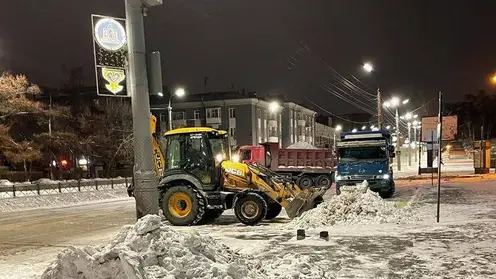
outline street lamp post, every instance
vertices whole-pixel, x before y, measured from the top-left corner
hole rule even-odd
[[[333,141],[334,151],[336,151],[336,132],[338,132],[342,130],[342,126],[341,125],[337,125],[334,130],[333,137]]]
[[[391,100],[385,102],[383,106],[388,107],[395,108],[396,136],[397,137],[396,144],[397,151],[396,151],[398,156],[396,157],[397,161],[397,170],[401,172],[401,154],[400,150],[401,146],[398,144],[400,141],[400,136],[401,134],[399,124],[400,117],[399,116],[399,106],[402,105],[406,105],[409,101],[409,99],[401,100],[400,99],[396,97],[392,97]]]
[[[149,94],[147,75],[145,41],[143,15],[145,8],[156,5],[160,5],[162,1],[132,0],[125,0],[126,28],[128,48],[128,70],[129,90],[131,97],[133,122],[134,146],[134,165],[133,172],[134,194],[136,202],[136,213],[138,219],[149,214],[159,215],[159,195],[156,183],[157,181],[154,164],[152,146],[152,137],[150,133],[150,117]]]
[[[377,103],[378,123],[378,127],[380,131],[382,128],[382,102],[381,91],[379,85],[377,85]],[[370,63],[364,63],[363,68],[367,73],[373,73],[374,69],[373,65]]]
[[[168,105],[167,109],[168,109],[169,130],[169,131],[172,130],[172,111],[171,102],[173,97],[176,96],[180,98],[184,96],[185,94],[185,90],[182,88],[177,88],[173,95],[172,93],[169,98]]]

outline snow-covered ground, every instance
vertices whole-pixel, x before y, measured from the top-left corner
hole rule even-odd
[[[94,203],[97,202],[115,200],[128,199],[127,189],[107,189],[109,190],[88,191],[82,192],[60,193],[49,195],[45,195],[37,196],[39,195],[24,196],[13,198],[6,198],[0,199],[0,212],[9,212],[41,208],[49,208],[82,204]]]
[[[148,274],[160,275],[166,270],[175,270],[177,275],[164,278],[370,278],[496,278],[496,183],[492,181],[487,182],[445,184],[442,188],[441,222],[436,224],[436,188],[429,185],[411,186],[399,189],[390,207],[366,193],[349,198],[330,198],[334,205],[323,205],[316,209],[344,217],[348,211],[353,215],[353,222],[337,222],[332,218],[315,226],[306,226],[306,240],[296,240],[296,229],[303,227],[297,221],[289,222],[283,214],[271,222],[265,222],[255,227],[247,227],[237,222],[231,211],[226,212],[215,224],[195,227],[164,227],[149,234],[141,234],[147,226],[126,227],[122,233],[109,242],[112,229],[92,235],[86,230],[86,236],[73,239],[69,237],[63,241],[52,240],[55,246],[37,254],[24,243],[20,243],[26,251],[7,252],[6,256],[0,258],[0,278],[29,278],[40,275],[50,262],[56,259],[55,254],[67,245],[98,244],[107,244],[106,248],[73,250],[73,255],[91,255],[104,265],[115,267],[114,272],[123,269],[117,259],[121,254],[126,263],[143,261],[142,267],[153,271]],[[119,218],[115,208],[110,204],[100,207],[93,207],[98,213],[91,222],[102,223],[109,218],[118,224]],[[393,215],[403,212],[408,201],[406,214],[414,214],[404,222],[398,222],[390,218],[371,218],[389,212]],[[212,274],[228,274],[232,277],[183,276],[180,271],[200,272],[196,267],[202,267],[201,271]],[[78,218],[89,219],[93,211],[86,212],[80,207],[73,221],[74,225],[83,224]],[[130,202],[119,205],[126,207],[119,211],[124,215],[131,214],[134,205]],[[329,241],[319,239],[319,233],[324,230],[329,233]],[[196,266],[190,266],[184,260],[193,258],[198,261]],[[365,207],[356,204],[357,199],[369,201]],[[39,229],[44,224],[37,224],[34,219],[29,224]],[[55,272],[44,278],[71,278],[56,276]],[[315,218],[318,214],[314,213],[300,218]],[[70,255],[62,254],[59,259],[71,259]],[[150,253],[154,256],[143,259],[139,257]],[[131,221],[133,216],[126,216],[125,222]],[[230,249],[221,250],[222,244],[227,245]],[[29,237],[18,237],[19,243]],[[380,208],[375,213],[371,206]],[[118,227],[112,230],[117,236]],[[85,262],[86,269],[92,262]],[[55,211],[63,216],[64,211]],[[162,241],[170,244],[161,246]],[[26,223],[26,231],[31,227]],[[364,222],[356,217],[362,216]],[[116,276],[110,278],[129,278]],[[58,261],[58,267],[64,266]],[[130,267],[126,264],[124,270]]]

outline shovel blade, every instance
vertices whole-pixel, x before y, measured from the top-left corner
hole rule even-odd
[[[327,189],[325,188],[320,189],[318,188],[308,188],[301,192],[287,205],[285,209],[287,214],[290,219],[292,219],[298,216],[302,213],[308,210],[312,209],[316,206],[318,201],[322,200],[321,198],[325,193]]]

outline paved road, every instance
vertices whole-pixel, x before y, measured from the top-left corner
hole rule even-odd
[[[117,229],[123,225],[133,223],[135,214],[134,201],[131,199],[116,201],[52,209],[41,209],[7,213],[0,213],[0,260],[4,259],[10,255],[15,254],[32,249],[39,249],[45,247],[64,247],[70,245],[90,244],[95,238],[104,237],[111,233],[115,233]],[[91,239],[91,241],[85,241]]]

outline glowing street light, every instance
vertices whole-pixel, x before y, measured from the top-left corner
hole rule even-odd
[[[366,72],[370,73],[371,72],[374,70],[373,65],[370,63],[364,63],[363,68]]]
[[[171,94],[170,98],[169,96],[168,109],[169,131],[172,130],[172,111],[171,102],[173,97],[175,96],[180,98],[184,97],[186,93],[184,88],[182,88],[180,87],[175,90],[174,94]]]
[[[338,132],[342,130],[342,126],[341,125],[337,125],[334,129],[333,138],[333,142],[334,150],[336,150],[336,132]]]
[[[270,103],[269,106],[269,110],[271,113],[275,113],[279,110],[280,106],[278,102],[276,101],[274,101]]]
[[[387,130],[391,129],[391,127],[392,126],[388,125],[386,127]]]
[[[494,74],[491,78],[491,82],[494,84],[496,84],[496,74]]]
[[[362,126],[361,130],[366,130],[367,127],[366,126]]]
[[[358,132],[357,131],[357,129],[355,128],[351,131],[354,133]]]

